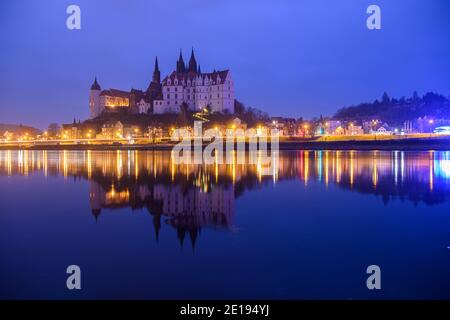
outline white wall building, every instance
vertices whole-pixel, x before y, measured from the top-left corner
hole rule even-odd
[[[179,113],[181,104],[186,103],[190,111],[199,111],[209,106],[213,112],[234,114],[234,84],[230,70],[215,71],[203,74],[196,61],[193,50],[188,65],[184,63],[181,51],[175,70],[161,82],[158,62],[156,58],[152,81],[146,91],[135,90],[125,91],[114,89],[102,90],[96,78],[90,89],[89,105],[91,118],[97,117],[105,110],[113,110],[119,108],[127,108],[131,112],[144,114],[151,113],[157,114],[170,113]]]
[[[202,73],[195,59],[194,52],[192,51],[190,60],[188,66],[185,66],[181,52],[177,65],[177,69],[174,71],[162,81],[162,99],[154,101],[153,109],[155,114],[168,113],[178,113],[181,105],[184,101],[188,105],[188,109],[192,111],[198,111],[210,106],[212,111],[226,113],[234,113],[234,84],[230,70],[214,71],[210,73]]]

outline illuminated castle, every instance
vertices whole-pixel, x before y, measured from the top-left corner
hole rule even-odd
[[[234,83],[229,70],[215,71],[208,73],[202,73],[192,49],[189,64],[185,64],[181,51],[176,65],[176,69],[161,81],[158,59],[156,57],[152,80],[146,91],[134,89],[127,91],[114,89],[102,90],[96,78],[90,89],[89,105],[91,118],[97,117],[104,111],[126,110],[130,114],[151,114],[176,113],[180,112],[180,106],[185,104],[190,111],[199,111],[209,106],[213,112],[234,113]]]

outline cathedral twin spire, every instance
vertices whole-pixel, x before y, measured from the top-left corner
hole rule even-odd
[[[197,67],[197,63],[195,57],[193,49],[192,48],[191,56],[187,69],[183,59],[181,49],[180,51],[180,55],[177,64],[177,72],[181,73],[190,72],[196,72],[201,73],[200,66]],[[161,82],[161,74],[159,68],[158,57],[156,57],[155,60],[154,70],[152,80],[152,82],[159,83]],[[101,89],[97,81],[97,80],[96,76],[93,85],[92,83],[91,90],[101,90]]]
[[[200,66],[197,66],[197,64],[193,48],[192,47],[191,56],[188,65],[186,66],[183,59],[182,52],[180,49],[180,53],[179,58],[177,62],[177,67],[176,69],[178,73],[193,72],[200,72]]]
[[[180,49],[180,53],[179,58],[177,62],[177,73],[194,72],[201,73],[201,70],[200,65],[197,65],[193,48],[192,47],[191,55],[188,66],[185,65],[182,54],[182,52]],[[155,62],[153,75],[152,80],[152,82],[156,83],[160,83],[161,81],[161,74],[159,68],[158,57],[156,57]],[[101,89],[97,81],[97,80],[96,76],[93,85],[92,83],[91,90],[101,90]]]
[[[177,73],[183,73],[187,70],[186,69],[182,54],[182,52],[180,49],[180,53],[179,58],[177,62],[177,69],[176,67]]]
[[[193,48],[192,47],[191,56],[189,62],[188,70],[191,72],[197,72],[197,63],[195,57]]]

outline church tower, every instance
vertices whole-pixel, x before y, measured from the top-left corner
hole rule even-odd
[[[100,98],[101,88],[97,81],[97,80],[96,76],[94,82],[91,86],[90,91],[89,99],[90,119],[98,117],[101,113],[102,112],[102,108],[100,104]]]
[[[184,73],[186,71],[186,67],[183,59],[181,49],[180,52],[179,58],[177,62],[177,73]]]
[[[156,57],[155,61],[155,65],[152,80],[152,82],[160,84],[159,83],[161,82],[160,77],[160,72],[158,62],[158,57]]]
[[[197,67],[197,63],[195,57],[193,48],[192,47],[191,56],[189,62],[188,71],[190,72],[194,72],[194,73],[198,71]]]

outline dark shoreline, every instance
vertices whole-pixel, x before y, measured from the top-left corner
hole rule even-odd
[[[360,140],[338,141],[291,140],[279,141],[279,150],[388,150],[408,150],[427,151],[431,150],[444,151],[450,151],[450,137],[440,138],[418,138],[404,139],[378,140]],[[160,143],[156,144],[140,144],[128,145],[98,144],[75,144],[59,145],[53,144],[25,145],[21,146],[15,145],[0,145],[0,150],[101,150],[170,150],[174,147],[175,143]],[[203,147],[208,145],[206,142]],[[268,147],[270,150],[270,143]]]

